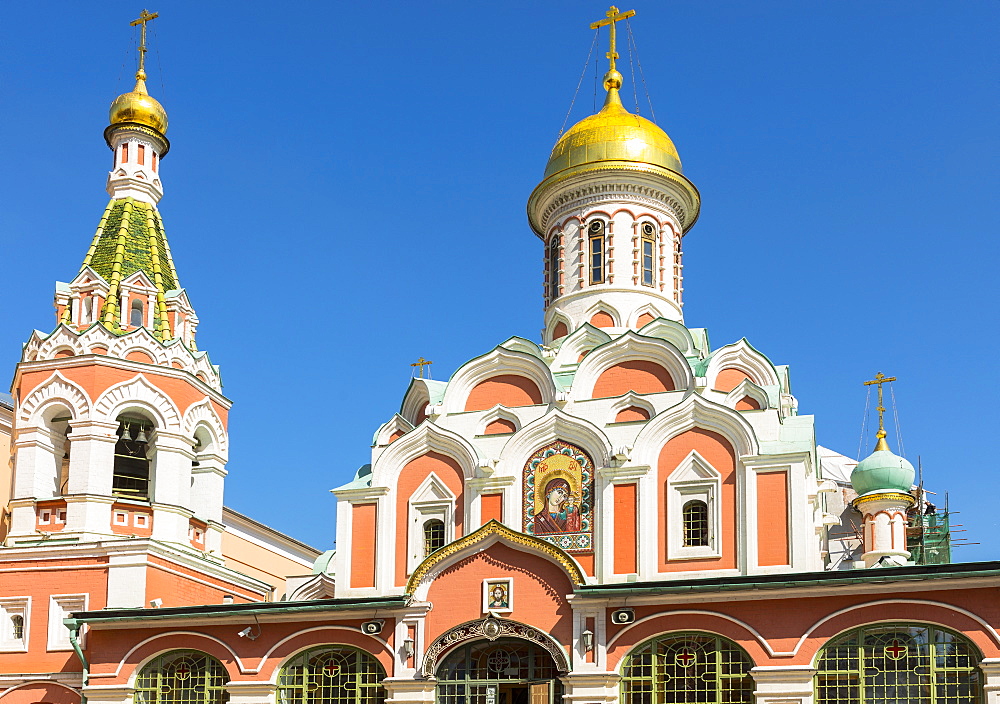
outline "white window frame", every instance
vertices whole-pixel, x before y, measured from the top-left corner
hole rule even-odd
[[[437,518],[443,522],[445,535],[445,546],[454,540],[454,529],[455,497],[444,483],[432,472],[411,496],[408,505],[407,573],[411,574],[424,559],[424,524],[429,520]]]
[[[722,556],[721,537],[721,474],[696,451],[692,451],[671,473],[667,482],[667,560],[718,558]],[[683,505],[692,500],[704,501],[708,509],[708,544],[704,546],[684,546]]]
[[[51,595],[49,600],[48,623],[47,651],[65,651],[74,649],[69,639],[69,631],[63,623],[63,619],[68,618],[72,612],[87,610],[89,594],[71,594]]]
[[[30,632],[30,616],[31,596],[22,596],[20,597],[8,597],[0,598],[0,652],[27,652],[29,644]],[[11,618],[16,615],[22,616],[23,622],[23,637],[19,639],[13,638],[13,629]]]

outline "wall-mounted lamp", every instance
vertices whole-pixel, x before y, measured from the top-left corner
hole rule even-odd
[[[162,607],[163,601],[159,598],[155,598],[149,602],[151,608],[158,608]]]
[[[590,629],[583,631],[582,636],[582,641],[583,647],[585,651],[589,651],[593,650],[594,634]]]
[[[414,648],[414,640],[410,638],[405,638],[402,643],[402,651],[403,659],[407,660],[413,657],[415,651]]]
[[[222,603],[225,604],[230,604],[234,603],[234,595],[230,594],[224,594],[223,597]]]

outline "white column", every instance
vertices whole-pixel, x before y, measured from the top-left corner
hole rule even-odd
[[[191,510],[191,473],[193,456],[188,439],[181,434],[157,430],[154,444],[155,456],[152,480],[153,484],[151,500],[154,515],[153,522],[153,538],[166,541],[187,544]]]
[[[131,702],[134,693],[134,689],[129,687],[113,686],[93,686],[89,685],[83,688],[88,704],[125,704]]]
[[[984,678],[985,704],[1000,704],[1000,659],[996,658],[989,658],[983,660],[980,665]]]
[[[791,666],[787,667],[755,667],[751,669],[751,674],[755,682],[755,690],[756,704],[813,704],[814,698],[814,677],[817,670],[808,666]]]
[[[595,703],[615,704],[619,701],[618,686],[621,678],[617,673],[603,672],[572,672],[560,678],[564,687],[563,701],[570,703]]]
[[[143,548],[129,548],[110,555],[109,560],[107,595],[107,608],[146,608],[146,595],[147,557]],[[165,595],[152,594],[151,598],[161,598]]]
[[[43,427],[32,427],[18,430],[17,439],[14,444],[15,458],[15,469],[13,498],[18,499],[23,498],[46,499],[57,495],[57,485],[64,445],[64,437]]]
[[[212,521],[221,522],[222,518],[224,487],[224,480],[227,474],[224,459],[217,455],[198,455],[198,466],[191,466],[191,472],[190,507],[196,518],[206,521]]]
[[[226,685],[229,696],[229,704],[268,704],[275,701],[276,685],[265,682],[231,682]]]
[[[436,680],[432,679],[423,680],[396,678],[386,678],[383,682],[386,692],[386,704],[433,704],[435,700]]]
[[[67,510],[66,532],[84,532],[100,534],[110,533],[114,460],[114,450],[117,439],[118,424],[114,422],[92,421],[72,422],[69,476],[66,490]]]

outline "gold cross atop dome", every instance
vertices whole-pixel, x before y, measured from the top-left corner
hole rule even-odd
[[[882,372],[876,374],[875,379],[863,382],[865,386],[877,385],[878,395],[878,404],[877,409],[879,416],[879,428],[876,435],[878,440],[874,451],[888,451],[889,447],[885,440],[886,434],[884,427],[884,415],[885,409],[883,405],[883,389],[882,384],[895,381],[897,377],[886,377]]]
[[[624,12],[620,12],[616,6],[611,6],[609,10],[606,14],[606,19],[591,23],[590,28],[596,30],[603,26],[609,26],[610,34],[610,50],[606,55],[610,62],[609,73],[617,71],[615,62],[619,55],[616,50],[616,22],[623,20],[636,15],[635,9]]]
[[[424,378],[424,367],[434,364],[432,363],[434,362],[426,360],[421,356],[417,362],[409,364],[411,367],[415,367],[419,369],[419,378]],[[430,374],[428,369],[428,378],[430,378]]]
[[[152,20],[158,17],[158,13],[150,13],[144,8],[138,18],[129,24],[134,27],[141,24],[141,37],[138,49],[140,54],[139,59],[139,66],[136,79],[143,80],[145,79],[144,65],[145,55],[147,51],[146,38],[147,23]],[[138,73],[143,74],[142,78],[139,79]]]

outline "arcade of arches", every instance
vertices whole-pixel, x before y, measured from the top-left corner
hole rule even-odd
[[[913,622],[867,625],[832,638],[815,658],[814,704],[983,704],[983,675],[978,665],[981,657],[976,647],[962,635],[934,626]],[[674,632],[658,635],[633,647],[621,663],[618,700],[624,704],[755,704],[754,661],[736,642],[708,632]],[[550,652],[537,643],[515,638],[467,641],[450,648],[437,665],[433,680],[437,704],[562,704],[565,672],[560,671]],[[382,704],[386,701],[385,670],[374,655],[352,646],[332,644],[309,648],[290,656],[277,674],[276,702],[283,704]],[[154,658],[141,669],[135,681],[135,703],[170,702],[174,704],[216,704],[229,700],[227,669],[215,657],[195,650],[175,650]]]

